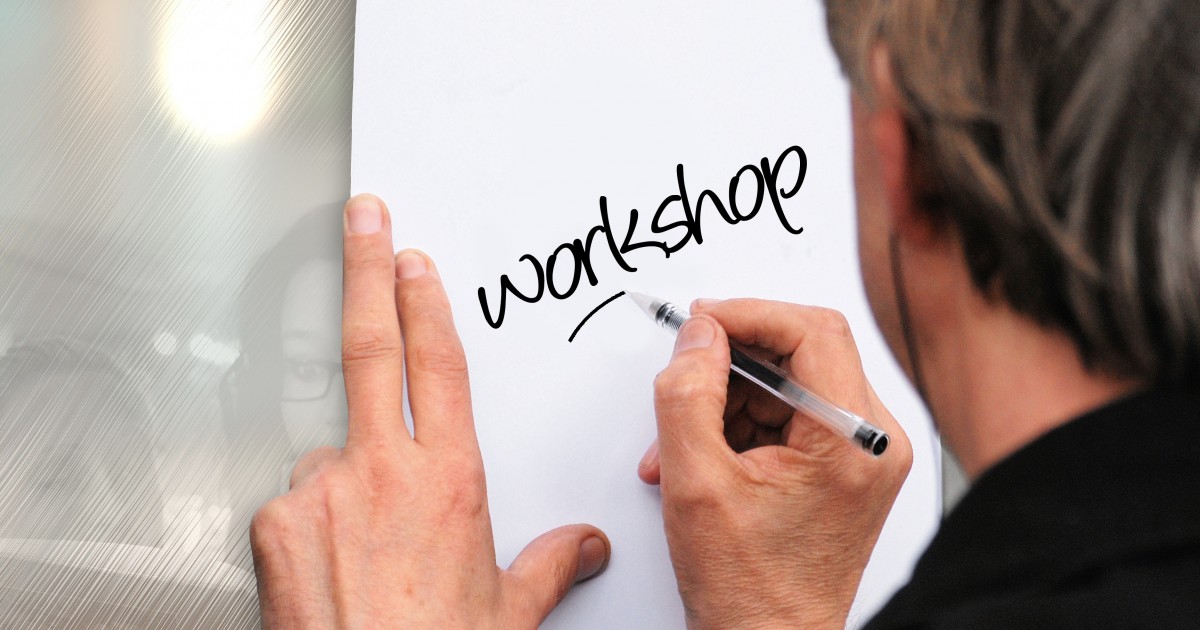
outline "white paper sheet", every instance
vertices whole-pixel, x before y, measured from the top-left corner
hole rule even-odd
[[[820,3],[814,0],[741,3],[684,0],[583,2],[518,1],[402,3],[360,0],[357,15],[352,190],[380,194],[393,210],[397,247],[419,247],[433,255],[448,287],[471,367],[477,425],[486,463],[499,560],[506,564],[533,536],[570,522],[594,522],[610,535],[614,553],[606,574],[576,590],[546,623],[549,628],[683,628],[683,618],[662,530],[659,494],[636,479],[636,464],[655,433],[651,380],[668,359],[672,340],[621,299],[601,309],[568,341],[582,319],[605,299],[626,288],[686,302],[696,297],[754,296],[835,307],[847,313],[873,384],[911,436],[917,460],[866,573],[856,606],[856,619],[876,609],[906,578],[937,523],[939,507],[935,442],[928,420],[877,332],[863,295],[855,251],[847,88],[828,46]],[[629,244],[658,241],[677,246],[691,230],[682,226],[654,235],[650,223],[663,201],[680,193],[676,166],[681,164],[693,212],[702,190],[710,189],[728,206],[730,179],[746,165],[777,171],[778,187],[791,191],[799,176],[797,151],[776,162],[792,146],[801,147],[808,161],[802,188],[776,208],[768,190],[755,217],[731,225],[708,200],[699,214],[703,244],[693,238],[668,256],[652,245],[620,254],[635,207],[639,218]],[[544,267],[557,248],[552,278],[535,304],[508,295],[501,325],[490,326],[477,295],[482,286],[494,321],[503,273],[525,296],[537,293],[537,274],[526,253]],[[738,187],[738,214],[752,210],[758,188],[756,170],[745,169]],[[583,265],[578,285],[570,291],[578,254],[590,233],[593,286]],[[684,219],[681,201],[664,209],[659,227]],[[606,198],[609,222],[602,220],[600,197]]]

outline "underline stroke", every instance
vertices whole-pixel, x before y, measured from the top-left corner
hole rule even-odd
[[[569,343],[574,341],[574,339],[580,330],[589,319],[605,306],[617,299],[625,295],[625,291],[620,291],[602,302],[595,308],[585,316],[572,333],[568,339]]]

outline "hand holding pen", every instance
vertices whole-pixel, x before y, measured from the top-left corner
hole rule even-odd
[[[731,370],[803,414],[853,442],[872,455],[879,456],[886,451],[889,441],[887,434],[864,420],[861,416],[827,401],[819,395],[798,382],[775,364],[755,359],[739,344],[730,340]],[[688,313],[674,304],[639,293],[629,291],[628,295],[637,306],[657,324],[674,333],[678,332],[689,317]]]
[[[873,392],[864,375],[856,346],[845,320],[837,311],[757,300],[733,300],[721,302],[699,301],[691,306],[692,317],[681,327],[672,359],[654,382],[659,437],[639,465],[639,476],[648,483],[661,483],[665,526],[680,587],[693,627],[752,627],[756,623],[773,623],[781,627],[842,627],[873,546],[911,465],[912,453],[907,437]],[[883,457],[864,456],[851,442],[747,380],[731,377],[730,337],[762,358],[775,359],[798,381],[887,434],[891,440]],[[731,606],[753,592],[755,607]],[[773,612],[769,619],[753,619],[756,610]]]

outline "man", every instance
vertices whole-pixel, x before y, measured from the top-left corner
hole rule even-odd
[[[1200,610],[1200,442],[1191,437],[1200,421],[1200,5],[1192,0],[913,0],[827,0],[831,37],[851,81],[860,256],[871,307],[892,349],[927,402],[947,444],[976,483],[921,559],[910,583],[887,605],[870,627],[1195,627]],[[463,356],[435,267],[418,251],[391,256],[390,220],[379,199],[361,195],[347,203],[343,354],[351,424],[345,449],[319,449],[297,464],[291,491],[260,510],[252,531],[264,618],[267,625],[474,628],[534,628],[570,588],[601,570],[609,552],[604,534],[586,524],[559,528],[535,540],[506,571],[496,567]],[[692,628],[843,627],[865,563],[912,458],[908,442],[866,382],[846,321],[828,310],[750,300],[698,302],[655,386],[659,437],[638,468],[643,480],[661,485],[666,533],[689,624]],[[893,434],[893,447],[880,459],[848,456],[852,446],[729,376],[729,337],[775,355],[819,392]],[[415,433],[409,436],[399,409],[406,375]]]

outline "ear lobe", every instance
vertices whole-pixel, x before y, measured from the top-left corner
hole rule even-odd
[[[872,51],[868,70],[872,84],[873,99],[868,126],[871,139],[879,156],[883,187],[888,206],[892,230],[902,241],[917,246],[929,246],[939,237],[938,222],[929,209],[922,206],[922,192],[928,184],[922,174],[924,170],[919,165],[906,115],[904,101],[896,84],[889,53],[880,43]]]

